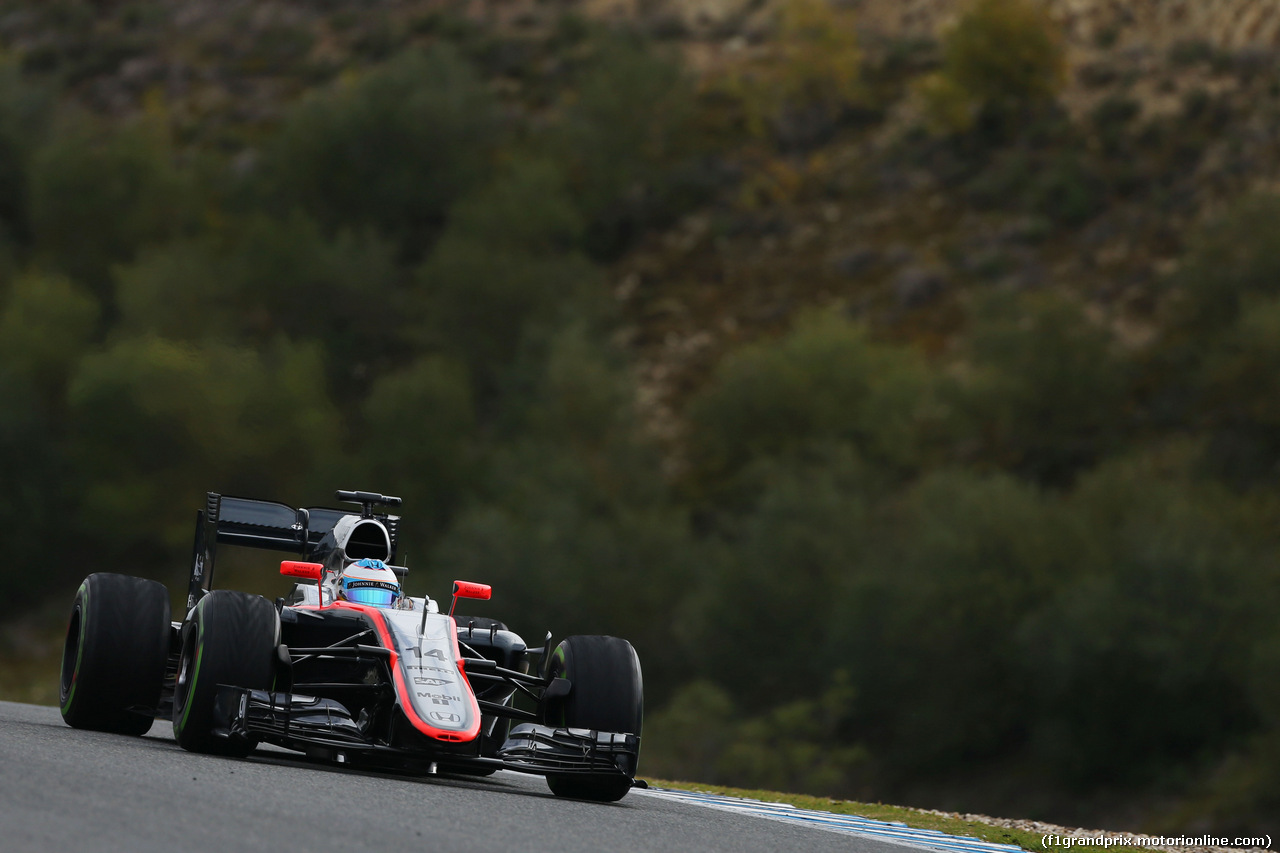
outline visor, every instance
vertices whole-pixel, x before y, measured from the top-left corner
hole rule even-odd
[[[346,600],[356,603],[387,607],[394,604],[400,593],[394,585],[375,581],[359,580],[344,581],[343,590]]]

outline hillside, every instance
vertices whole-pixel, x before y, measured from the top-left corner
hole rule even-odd
[[[579,2],[412,0],[138,0],[134,2],[0,1],[0,390],[0,482],[0,524],[23,531],[2,574],[0,671],[28,680],[47,640],[37,636],[89,566],[181,583],[193,510],[206,489],[320,505],[341,485],[404,495],[416,594],[447,576],[483,579],[534,628],[630,637],[646,663],[646,774],[1132,830],[1257,829],[1278,804],[1280,531],[1280,242],[1280,0],[956,0],[586,0]],[[221,580],[274,596],[271,568],[226,560]]]

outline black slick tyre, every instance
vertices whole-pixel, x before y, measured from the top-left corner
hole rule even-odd
[[[272,604],[262,597],[231,590],[215,590],[201,598],[183,629],[183,640],[174,692],[173,727],[175,740],[185,749],[195,752],[236,756],[245,756],[255,747],[252,742],[216,736],[215,701],[219,684],[261,690],[271,690],[274,681],[276,649],[279,643],[280,631],[278,614]]]
[[[585,635],[566,638],[552,654],[551,675],[568,678],[572,685],[568,696],[549,703],[544,710],[546,725],[640,735],[643,716],[643,681],[638,655],[628,641],[614,637]],[[556,796],[604,802],[618,801],[630,790],[637,767],[631,766],[619,773],[599,774],[547,775],[547,784]]]
[[[170,621],[169,594],[163,583],[109,572],[89,575],[76,592],[64,645],[60,677],[60,709],[64,720],[72,727],[133,735],[144,735],[152,725],[160,696],[169,649]]]

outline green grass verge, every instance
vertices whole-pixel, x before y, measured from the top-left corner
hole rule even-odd
[[[757,790],[748,790],[703,784],[654,779],[645,779],[652,787],[709,793],[792,805],[799,808],[863,817],[876,820],[899,822],[913,828],[935,830],[954,836],[971,837],[994,843],[1014,845],[1029,851],[1043,851],[1041,836],[1025,831],[1000,827],[978,822],[940,816],[905,807],[837,800],[827,798]]]
[[[57,705],[60,658],[44,656],[35,659],[25,658],[16,659],[0,655],[0,700],[40,705]]]

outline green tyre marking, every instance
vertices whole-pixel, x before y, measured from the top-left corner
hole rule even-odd
[[[203,640],[204,620],[201,619],[196,641],[197,645],[197,657],[195,663],[195,667],[186,695],[186,699],[183,714],[178,726],[179,731],[184,730],[192,704],[191,699],[196,687],[203,654]],[[197,606],[197,612],[200,614],[205,598]]]
[[[66,699],[62,704],[60,709],[65,715],[73,701],[83,655],[84,640],[86,633],[85,629],[87,620],[88,602],[88,586],[86,578],[77,593],[83,593],[81,608],[80,627],[80,635],[78,639],[77,653],[71,676],[71,685]]]

